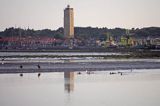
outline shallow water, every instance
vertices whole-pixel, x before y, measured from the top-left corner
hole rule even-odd
[[[104,71],[99,72],[97,71],[93,73],[88,74],[85,72],[81,72],[81,74],[77,74],[77,72],[67,71],[69,72],[53,73],[41,73],[40,77],[37,76],[37,73],[23,74],[22,78],[19,74],[0,74],[0,105],[3,106],[159,106],[160,104],[159,97],[160,99],[160,69],[155,70],[135,70],[131,72],[128,70],[118,70],[124,73],[122,75],[116,74],[110,75],[108,71]]]
[[[27,56],[25,55],[30,56],[45,56],[43,55],[47,56],[45,55],[52,56],[50,55],[57,56],[83,56],[87,55],[94,56],[99,56],[114,55],[128,55],[123,53],[116,53],[112,52],[114,53],[110,52],[0,52],[0,56]]]

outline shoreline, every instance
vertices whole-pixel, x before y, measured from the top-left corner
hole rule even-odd
[[[21,50],[16,50],[4,51],[0,50],[0,53],[5,55],[3,55],[0,55],[0,58],[22,58],[20,57],[29,58],[36,58],[40,57],[40,58],[44,57],[49,58],[53,58],[70,57],[102,57],[106,59],[123,59],[123,58],[125,59],[140,58],[138,59],[149,58],[159,58],[160,60],[160,51],[158,50],[153,50],[137,49],[105,49],[103,50],[98,51],[100,50],[95,51],[89,50],[44,50],[46,51],[40,50]],[[4,54],[7,53],[15,53],[14,55],[7,55]],[[98,55],[98,53],[106,53],[106,56],[105,54],[101,55]],[[73,54],[75,55],[65,55],[69,53]],[[95,53],[97,53],[97,55],[92,55]],[[29,54],[32,53],[33,53],[33,55]],[[17,55],[15,55],[16,54],[17,52]],[[21,55],[19,54],[22,53]],[[63,56],[62,54],[63,52]],[[59,55],[60,54],[62,55]]]
[[[125,52],[123,53],[128,52],[140,52],[144,51],[148,52],[155,51],[160,52],[160,49],[147,49],[143,48],[145,49],[131,48],[89,48],[77,49],[79,48],[75,49],[70,49],[62,48],[56,49],[58,48],[55,48],[51,49],[37,49],[29,50],[21,49],[23,50],[18,49],[20,50],[9,49],[7,50],[1,49],[0,52],[123,52],[121,53]]]

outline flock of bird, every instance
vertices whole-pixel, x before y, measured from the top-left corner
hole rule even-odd
[[[124,72],[117,72],[119,73],[113,72],[108,73],[111,75],[116,74],[120,74],[122,77],[123,73]],[[86,70],[86,73],[89,74],[95,74],[93,73],[95,72],[91,71]],[[3,57],[1,60],[2,62],[0,63],[4,64],[5,59]],[[38,63],[37,68],[40,69],[41,69],[41,67]],[[22,69],[23,69],[23,65],[20,65],[19,68]],[[41,75],[41,73],[38,73],[38,77],[42,76]],[[20,76],[23,77],[23,73],[20,73]],[[76,74],[80,74],[79,75],[83,73],[79,72]],[[131,73],[133,71],[132,67],[131,69]]]
[[[40,69],[41,69],[41,67],[38,63],[37,68]],[[23,65],[18,66],[21,68],[19,69],[23,69]],[[38,73],[38,77],[42,76],[41,75],[41,73]],[[20,76],[23,77],[23,73],[20,73]]]
[[[1,64],[4,64],[5,58],[2,58],[1,60]],[[40,69],[41,69],[41,67],[38,63],[37,68]],[[19,68],[22,69],[23,69],[23,65],[20,65]],[[38,77],[42,76],[41,75],[41,73],[38,73]],[[23,77],[23,73],[20,73],[20,76]]]

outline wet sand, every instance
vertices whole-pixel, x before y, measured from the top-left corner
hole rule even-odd
[[[13,63],[8,63],[0,64],[0,73],[29,73],[46,72],[56,72],[73,71],[107,71],[112,70],[110,71],[127,70],[133,70],[134,72],[134,69],[160,69],[160,62],[155,62],[149,61],[151,62],[145,61],[110,61],[106,62],[79,62],[71,63],[73,62],[58,63],[54,63],[40,62],[18,63],[19,62]]]

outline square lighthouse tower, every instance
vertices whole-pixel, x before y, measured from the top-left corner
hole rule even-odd
[[[69,4],[66,9],[65,7],[64,14],[64,34],[65,38],[69,39],[74,38],[74,15],[73,8],[70,8]]]

